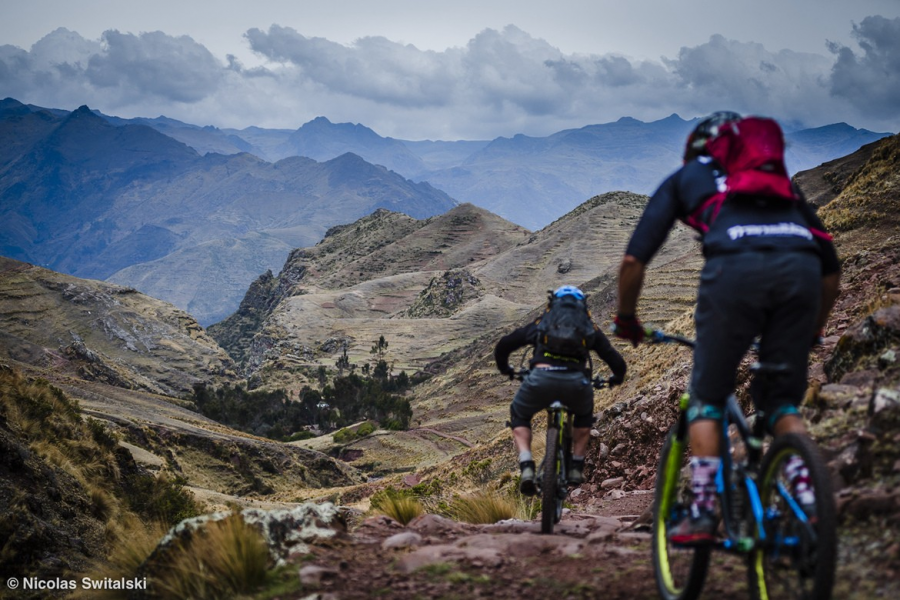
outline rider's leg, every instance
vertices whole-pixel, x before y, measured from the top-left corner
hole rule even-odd
[[[573,451],[572,449],[573,456],[580,457],[584,457],[586,453],[590,437],[590,427],[573,427]]]
[[[531,454],[532,435],[532,431],[531,427],[519,426],[512,428],[512,432],[515,446],[521,460],[523,453],[527,452],[529,459]]]
[[[794,433],[805,434],[807,431],[805,424],[802,418],[799,414],[788,414],[779,419],[774,425],[773,430],[775,436],[779,436],[788,433]]]

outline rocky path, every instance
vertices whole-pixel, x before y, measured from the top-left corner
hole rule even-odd
[[[631,529],[629,520],[583,513],[567,513],[552,535],[540,535],[538,522],[509,521],[491,525],[467,525],[434,515],[421,516],[405,527],[385,517],[371,517],[354,530],[349,539],[315,547],[299,571],[303,592],[289,598],[315,598],[319,600],[461,598],[571,598],[646,599],[657,598],[651,565],[649,533]],[[726,562],[718,573],[711,576],[707,589],[710,598],[743,597],[746,587],[743,575],[734,573],[739,564],[725,556]]]
[[[635,497],[620,506],[615,502],[603,505],[602,514],[566,510],[553,535],[539,534],[539,523],[512,520],[490,525],[463,524],[437,515],[423,515],[404,526],[384,516],[368,517],[345,534],[323,543],[314,543],[290,576],[301,578],[301,590],[278,596],[284,600],[356,600],[382,598],[405,600],[491,598],[516,600],[525,598],[638,600],[658,598],[652,566],[649,524],[632,516],[608,516],[637,508]],[[900,584],[883,559],[861,550],[858,541],[851,541],[848,526],[841,530],[841,555],[834,598],[854,600],[900,597]],[[745,564],[740,557],[714,552],[702,598],[749,598]]]

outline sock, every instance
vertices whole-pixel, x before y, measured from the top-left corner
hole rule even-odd
[[[533,460],[533,456],[531,451],[524,450],[526,451],[520,451],[518,458],[520,464],[524,462]]]
[[[715,477],[719,467],[721,458],[715,457],[692,457],[690,463],[692,475],[692,490],[694,495],[694,499],[692,505],[692,509],[698,509],[712,513],[715,509],[716,488]]]
[[[811,505],[815,503],[815,495],[808,469],[800,456],[794,455],[788,459],[784,469],[785,473],[789,480],[793,493],[800,504]]]

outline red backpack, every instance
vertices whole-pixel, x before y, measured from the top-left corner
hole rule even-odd
[[[718,193],[714,194],[705,201],[685,220],[686,224],[703,233],[708,231],[726,199],[735,194],[772,197],[790,201],[800,200],[793,187],[784,164],[784,139],[780,126],[772,119],[757,117],[749,117],[726,123],[720,126],[717,135],[706,143],[706,151],[726,172],[724,188],[720,185]],[[827,233],[810,230],[815,235],[823,235],[829,237]]]

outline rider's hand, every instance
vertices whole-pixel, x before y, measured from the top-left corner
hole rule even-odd
[[[622,385],[624,378],[616,375],[611,375],[607,380],[607,385],[611,388],[617,385]]]
[[[511,379],[513,379],[515,374],[515,370],[512,366],[507,364],[505,367],[500,369],[501,374],[506,375]]]
[[[618,337],[624,339],[629,340],[635,348],[644,338],[645,334],[642,324],[635,315],[616,315],[612,329],[613,333]]]

